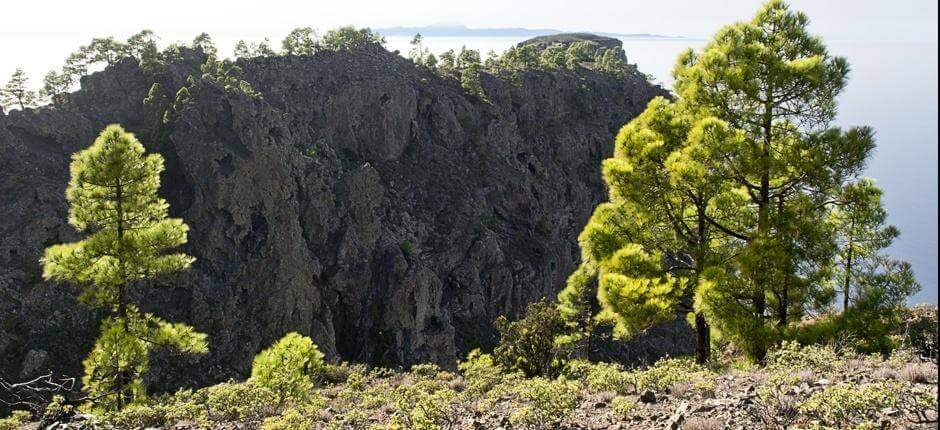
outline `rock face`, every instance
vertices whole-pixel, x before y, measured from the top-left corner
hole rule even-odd
[[[244,77],[263,98],[228,92],[205,80],[192,87],[192,100],[171,127],[167,142],[143,144],[168,160],[161,191],[170,202],[172,215],[184,218],[192,230],[184,251],[198,258],[191,271],[135,288],[146,309],[210,334],[210,355],[182,365],[197,369],[165,384],[199,383],[244,374],[256,353],[290,330],[310,335],[329,357],[392,366],[428,361],[448,366],[471,348],[494,344],[491,322],[500,314],[516,315],[532,300],[556,294],[580,259],[576,238],[595,205],[605,197],[599,171],[600,161],[611,153],[614,134],[653,97],[665,93],[638,76],[622,79],[592,72],[527,72],[516,80],[483,75],[487,102],[463,93],[456,82],[417,68],[408,60],[384,51],[357,53],[324,52],[311,57],[273,57],[239,61]],[[66,223],[67,204],[64,198],[70,153],[89,145],[105,124],[118,123],[144,136],[142,102],[154,80],[161,82],[170,98],[191,74],[198,77],[199,53],[189,52],[156,77],[149,77],[130,59],[83,79],[81,90],[71,95],[71,107],[63,110],[39,109],[0,115],[0,353],[0,374],[19,375],[26,366],[77,374],[95,335],[99,315],[75,304],[75,288],[41,281],[39,259],[45,246],[81,237]],[[664,350],[688,350],[692,344],[681,342]]]

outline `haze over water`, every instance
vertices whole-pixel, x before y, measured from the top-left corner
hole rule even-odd
[[[923,289],[911,299],[912,303],[937,303],[938,291],[938,58],[936,41],[826,40],[830,54],[846,57],[850,63],[852,70],[847,88],[839,98],[839,115],[835,124],[841,127],[867,125],[875,128],[878,147],[870,162],[865,176],[875,178],[885,192],[884,199],[889,215],[888,221],[900,229],[901,235],[889,251],[893,256],[910,262]],[[680,52],[689,47],[700,49],[707,41],[703,39],[632,39],[622,39],[628,62],[636,64],[641,72],[651,74],[669,90],[672,85],[671,71]],[[490,49],[498,53],[527,38],[489,37],[425,37],[423,45],[436,54],[451,49],[459,50],[461,46],[479,50],[484,56]],[[408,37],[387,37],[387,47],[407,55],[410,48]]]

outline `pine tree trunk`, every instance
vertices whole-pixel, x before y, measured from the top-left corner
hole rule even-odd
[[[710,356],[710,330],[705,317],[702,313],[696,312],[695,316],[696,346],[696,362],[700,364],[705,364],[708,360]]]

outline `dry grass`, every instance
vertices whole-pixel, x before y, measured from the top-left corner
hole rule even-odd
[[[911,363],[906,365],[901,369],[900,374],[901,379],[912,383],[921,384],[928,384],[937,381],[938,376],[936,367],[927,363]]]
[[[725,425],[720,421],[714,419],[695,417],[691,417],[686,420],[682,426],[682,430],[721,430],[725,428]]]

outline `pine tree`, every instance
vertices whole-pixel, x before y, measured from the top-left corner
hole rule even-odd
[[[805,264],[806,257],[825,254],[827,239],[823,230],[828,194],[838,179],[858,172],[874,145],[870,130],[856,128],[845,133],[826,129],[836,114],[835,98],[845,86],[849,68],[845,59],[831,56],[820,39],[807,31],[809,20],[804,13],[791,11],[781,0],[771,0],[748,22],[737,23],[720,30],[701,53],[685,52],[674,72],[676,93],[699,115],[714,116],[744,133],[743,143],[719,155],[724,176],[737,185],[736,195],[725,197],[726,208],[710,220],[712,226],[747,243],[730,269],[716,275],[711,288],[700,297],[722,332],[747,344],[751,356],[762,361],[774,327],[785,327],[795,316],[791,311],[800,308],[801,290],[811,283]]]
[[[282,41],[282,48],[284,55],[313,55],[316,51],[318,47],[317,37],[315,31],[309,27],[300,27],[292,30]]]
[[[840,288],[843,301],[842,310],[848,313],[856,304],[870,301],[873,295],[882,296],[888,307],[903,304],[907,297],[919,289],[913,278],[909,264],[893,261],[883,253],[900,234],[896,226],[886,225],[887,213],[882,204],[882,191],[868,178],[842,186],[838,196],[838,203],[829,213],[829,219],[837,234],[838,257],[833,260],[832,282]]]
[[[144,128],[147,134],[147,141],[157,144],[163,143],[166,139],[168,130],[164,119],[171,106],[165,94],[162,86],[158,83],[154,83],[149,90],[148,95],[143,101],[144,113]]]
[[[210,35],[204,32],[195,37],[192,43],[192,47],[197,49],[201,49],[208,57],[215,57],[217,54],[217,49]]]
[[[563,314],[585,322],[587,284],[595,275],[598,281],[597,296],[601,306],[600,318],[613,320],[619,335],[629,337],[645,330],[655,324],[676,319],[677,313],[690,315],[697,332],[697,361],[704,363],[709,357],[711,330],[705,316],[690,300],[706,281],[703,274],[714,266],[722,264],[734,250],[735,239],[712,227],[708,220],[715,197],[726,191],[710,165],[712,148],[733,145],[743,137],[723,122],[712,117],[698,119],[676,104],[657,98],[650,102],[648,109],[620,130],[615,145],[614,156],[603,163],[604,178],[609,190],[610,200],[598,206],[579,238],[583,255],[582,267],[571,276],[567,288],[558,296]]]
[[[53,71],[49,71],[44,77],[43,82],[43,86],[39,93],[39,97],[49,101],[54,107],[62,108],[66,106],[68,99],[68,92],[72,84],[70,76],[64,72],[60,73]]]
[[[107,309],[112,315],[102,322],[102,330],[94,349],[85,362],[84,387],[98,406],[108,410],[119,409],[143,397],[142,374],[146,371],[148,350],[155,347],[170,347],[184,353],[205,353],[206,337],[185,325],[168,323],[152,315],[141,313],[130,300],[129,289],[142,281],[188,268],[194,259],[190,256],[167,251],[185,243],[188,227],[179,219],[167,218],[168,205],[157,193],[164,159],[158,154],[145,155],[143,145],[117,125],[110,125],[104,129],[91,147],[75,154],[71,166],[71,178],[65,195],[69,203],[69,223],[78,230],[89,234],[81,241],[50,246],[43,257],[43,278],[81,286],[80,302],[90,306]]]
[[[36,92],[29,90],[28,83],[28,78],[25,73],[21,68],[17,68],[5,86],[0,91],[0,107],[10,107],[17,104],[21,110],[34,106],[37,100]]]
[[[83,47],[81,51],[86,52],[89,63],[96,63],[103,62],[108,66],[112,66],[116,64],[121,60],[130,56],[129,48],[127,44],[116,40],[111,36],[106,38],[96,38],[91,41],[87,48]]]
[[[485,94],[483,89],[480,75],[482,68],[480,55],[478,51],[474,50],[469,50],[463,47],[457,57],[457,67],[460,73],[460,78],[461,86],[465,92],[485,100]]]

